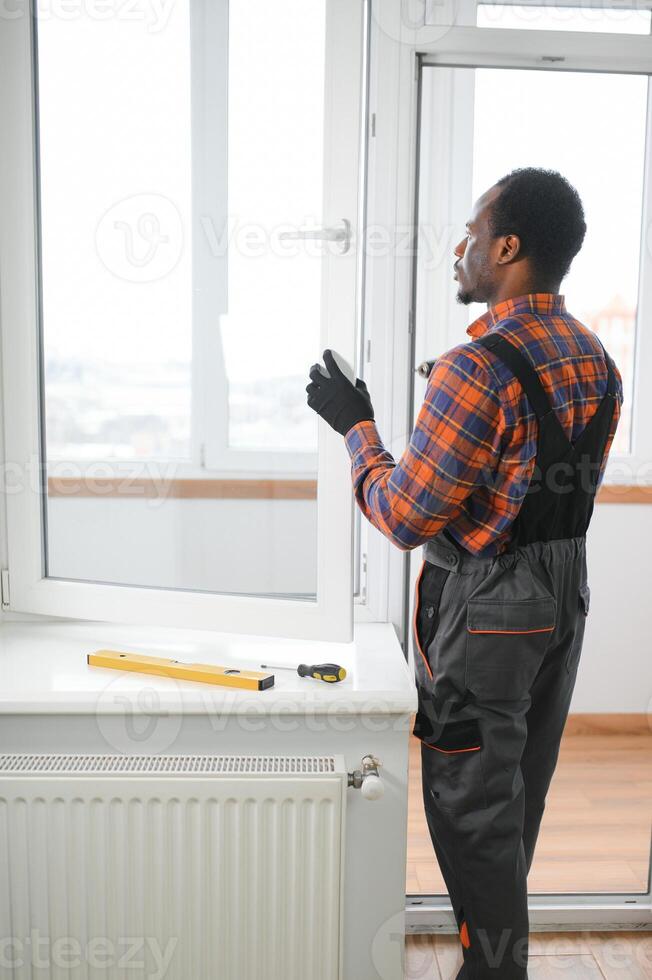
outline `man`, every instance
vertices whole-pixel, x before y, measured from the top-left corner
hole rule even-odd
[[[346,438],[356,500],[364,515],[402,551],[426,545],[416,587],[413,627],[418,708],[413,734],[421,741],[423,800],[432,843],[449,892],[465,959],[457,980],[522,980],[527,977],[528,939],[527,877],[575,681],[589,605],[585,537],[624,398],[620,374],[595,335],[568,313],[559,287],[587,231],[578,192],[557,172],[525,167],[503,177],[475,202],[463,238],[454,250],[459,303],[485,302],[488,309],[467,328],[471,341],[452,348],[432,363],[425,397],[407,448],[397,463],[384,448],[364,381],[352,385],[338,370],[328,350],[323,353],[330,380],[311,368],[307,403]]]

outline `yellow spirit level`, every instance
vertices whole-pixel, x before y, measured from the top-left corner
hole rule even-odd
[[[187,663],[175,660],[109,650],[99,650],[87,655],[88,665],[171,677],[178,680],[188,680],[211,684],[255,690],[263,690],[274,686],[274,675],[257,671],[241,670],[222,666],[199,663]]]

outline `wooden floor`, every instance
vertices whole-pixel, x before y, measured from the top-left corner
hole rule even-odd
[[[529,943],[528,976],[533,980],[652,980],[652,932],[633,932],[544,933],[532,934]],[[404,975],[407,980],[454,980],[462,964],[461,944],[455,935],[407,936]]]
[[[574,892],[647,892],[652,822],[652,731],[646,733],[626,734],[565,734],[562,740],[557,768],[550,787],[534,859],[528,879],[529,893]],[[420,742],[411,735],[406,889],[408,894],[446,894],[446,889],[437,864],[423,811],[420,764]],[[587,967],[585,971],[565,975],[574,977],[602,976]],[[633,977],[639,974],[611,973],[615,977]],[[554,975],[541,971],[541,978]]]

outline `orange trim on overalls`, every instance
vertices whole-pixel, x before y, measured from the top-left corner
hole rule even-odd
[[[502,635],[507,634],[529,634],[554,630],[554,626],[529,630],[485,630],[468,628],[468,632],[475,634],[498,634]]]
[[[463,921],[461,926],[460,933],[460,939],[463,946],[468,949],[470,946],[470,940],[467,926],[466,921]]]
[[[454,750],[447,750],[441,749],[436,746],[432,746],[427,743],[421,739],[419,739],[426,747],[447,754],[455,754],[465,752],[476,751],[480,750],[481,746],[467,748]],[[416,736],[417,738],[420,736]]]
[[[433,675],[426,656],[423,651],[419,642],[417,627],[417,619],[419,608],[419,587],[425,568],[426,561],[423,559],[421,568],[415,587],[415,604],[413,620],[413,629],[416,645],[425,663],[430,678],[433,679]]]

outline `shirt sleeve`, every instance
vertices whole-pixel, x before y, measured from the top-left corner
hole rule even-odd
[[[506,424],[500,398],[488,370],[469,353],[469,344],[452,349],[435,361],[430,373],[424,400],[407,447],[397,462],[384,446],[375,423],[369,420],[357,423],[345,434],[345,443],[351,459],[353,488],[357,504],[366,518],[401,550],[411,550],[438,533],[459,512],[465,500],[478,487],[488,483],[500,457],[501,440]]]
[[[622,407],[624,399],[622,377],[616,365],[614,363],[614,369],[616,381],[616,396],[609,434],[606,443],[603,458],[600,466],[596,483],[596,492],[601,487],[605,473],[608,459],[615,437],[617,428],[622,415]]]

